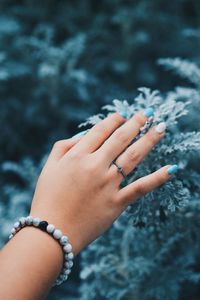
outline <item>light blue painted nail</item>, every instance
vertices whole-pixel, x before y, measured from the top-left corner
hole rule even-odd
[[[85,131],[82,131],[73,136],[73,138],[78,138],[84,135],[89,131],[87,130],[83,130]]]
[[[170,167],[169,168],[167,171],[168,174],[171,175],[177,172],[179,168],[178,169],[178,165],[174,164],[176,165],[173,165]]]
[[[119,113],[122,117],[127,118],[128,115],[126,111],[120,111]]]
[[[150,108],[145,109],[144,114],[146,117],[150,117],[154,115],[154,109],[152,107],[148,107]]]

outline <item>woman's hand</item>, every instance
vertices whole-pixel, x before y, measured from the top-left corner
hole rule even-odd
[[[124,118],[119,114],[115,113],[111,115],[91,128],[87,134],[80,139],[74,139],[64,140],[56,142],[44,167],[38,181],[33,200],[30,215],[44,219],[60,228],[68,236],[73,248],[75,255],[105,231],[131,202],[159,186],[169,179],[170,175],[173,171],[169,166],[165,166],[159,170],[136,181],[121,189],[120,187],[123,177],[116,167],[112,162],[116,159],[117,164],[122,167],[127,176],[159,141],[165,134],[165,125],[162,123],[156,127],[150,129],[145,135],[129,146],[130,142],[135,138],[147,120],[148,113],[143,112],[139,112],[126,122]]]
[[[134,143],[129,145],[143,126],[149,116],[149,110],[138,113],[126,122],[124,118],[116,112],[93,127],[84,137],[60,141],[55,144],[43,169],[38,181],[31,208],[30,215],[47,221],[53,224],[69,237],[75,255],[104,232],[131,202],[164,183],[177,168],[176,166],[166,166],[151,174],[137,180],[123,188],[119,188],[124,176],[112,162],[116,160],[117,165],[123,167],[124,172],[127,176],[158,142],[164,136],[165,124],[161,123],[156,128],[152,128],[144,135]],[[45,298],[60,272],[63,264],[63,253],[59,244],[47,234],[30,226],[26,226],[15,235],[4,247],[0,254],[0,263],[1,267],[0,278],[0,299],[39,300]]]

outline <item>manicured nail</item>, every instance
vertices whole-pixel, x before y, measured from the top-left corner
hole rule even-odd
[[[164,122],[159,123],[156,127],[155,130],[155,131],[160,134],[161,133],[165,132],[166,128],[166,123]]]
[[[72,138],[77,138],[81,137],[87,133],[89,131],[87,130],[83,131],[82,131],[73,136]]]
[[[148,108],[144,110],[144,114],[146,117],[150,117],[154,115],[154,109],[151,107]]]
[[[127,118],[128,115],[126,111],[120,111],[119,113],[122,117]]]
[[[174,164],[176,165],[172,165],[172,166],[168,168],[167,172],[170,176],[171,175],[177,172],[178,170],[178,165]]]

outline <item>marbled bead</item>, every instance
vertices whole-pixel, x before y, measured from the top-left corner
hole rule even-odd
[[[33,219],[33,217],[32,216],[28,216],[26,219],[26,224],[28,225],[32,225]]]
[[[12,228],[11,233],[12,234],[14,235],[16,233],[16,229],[14,228]]]
[[[54,238],[59,239],[62,237],[62,231],[58,229],[55,229],[55,231],[53,233]]]
[[[71,260],[68,261],[69,267],[70,268],[72,268],[73,264],[73,261]]]
[[[65,260],[64,265],[59,277],[57,279],[53,285],[53,286],[58,285],[60,285],[63,281],[67,280],[70,273],[71,273],[71,269],[73,265],[73,261],[74,255],[72,251],[72,245],[68,242],[69,240],[67,236],[62,234],[62,231],[58,229],[57,230],[53,224],[48,224],[48,222],[43,220],[42,222],[39,217],[26,216],[28,217],[21,217],[18,222],[15,223],[13,228],[11,229],[11,233],[9,237],[9,239],[13,238],[14,235],[23,227],[27,225],[33,225],[41,229],[42,230],[47,231],[50,235],[51,233],[53,237],[58,240],[62,248],[65,253]]]
[[[66,268],[70,268],[70,265],[68,261],[64,263],[64,265]]]
[[[68,242],[68,237],[67,236],[63,236],[60,238],[60,242],[62,245],[66,245]]]
[[[14,223],[14,228],[17,229],[20,227],[20,223],[18,221]]]
[[[55,229],[55,226],[53,224],[49,224],[47,227],[47,232],[49,233],[53,233]]]
[[[68,260],[70,261],[65,262],[65,267],[69,268],[69,269],[73,267],[73,263],[74,264],[72,260]]]
[[[64,281],[68,279],[68,275],[66,274],[64,275],[62,275],[62,280]]]
[[[56,281],[56,285],[58,286],[58,285],[62,284],[63,280],[61,279],[60,279]]]
[[[24,226],[26,222],[26,218],[25,217],[21,217],[19,220],[19,221],[22,227],[23,226]]]
[[[40,221],[41,222],[40,218],[36,218],[38,217],[34,218],[33,219],[33,225],[35,226],[39,226]]]
[[[69,275],[71,272],[71,270],[70,269],[67,269],[63,270],[63,272],[65,275]]]
[[[67,254],[68,259],[71,260],[74,258],[74,254],[71,252]]]
[[[72,245],[69,243],[67,243],[63,248],[66,253],[68,253],[72,251]]]

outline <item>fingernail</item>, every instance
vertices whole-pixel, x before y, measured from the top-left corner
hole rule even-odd
[[[72,138],[78,138],[84,135],[89,131],[87,130],[83,131],[82,131],[73,136]]]
[[[157,133],[161,133],[165,132],[166,128],[166,123],[164,122],[159,123],[156,127],[155,130]]]
[[[126,111],[122,111],[118,112],[122,117],[127,118],[128,115]]]
[[[144,110],[144,114],[146,117],[150,117],[154,115],[154,109],[151,107],[148,108]]]
[[[172,165],[172,166],[168,168],[167,172],[170,176],[171,175],[177,172],[178,170],[178,165],[174,164],[176,165]]]

